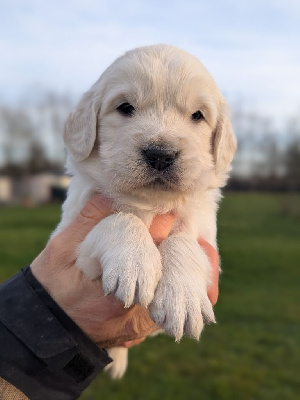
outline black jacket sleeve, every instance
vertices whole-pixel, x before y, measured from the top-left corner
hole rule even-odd
[[[33,275],[29,266],[0,286],[0,376],[18,388],[32,400],[73,400],[78,398],[82,392],[105,366],[112,361],[105,350],[99,349],[64,312],[55,302]]]

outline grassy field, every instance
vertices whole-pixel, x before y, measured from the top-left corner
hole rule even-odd
[[[222,203],[219,220],[219,240],[223,269],[220,285],[220,298],[215,308],[218,324],[206,327],[199,343],[186,338],[178,345],[169,337],[162,335],[147,340],[139,346],[130,350],[130,362],[128,372],[123,380],[112,383],[104,373],[83,393],[81,400],[107,399],[114,400],[174,400],[209,400],[296,400],[300,398],[299,369],[300,365],[300,323],[299,300],[300,262],[300,195],[236,194],[228,193]],[[49,205],[33,209],[7,208],[0,209],[0,281],[5,280],[31,261],[43,247],[59,218],[59,205]]]

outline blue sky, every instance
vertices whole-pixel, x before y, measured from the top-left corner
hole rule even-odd
[[[115,58],[127,50],[144,44],[166,43],[181,47],[199,57],[214,77],[225,95],[231,103],[242,102],[245,108],[271,116],[278,121],[300,113],[300,1],[296,0],[211,0],[159,1],[113,0],[109,1],[83,0],[26,0],[0,0],[0,102],[15,101],[35,84],[61,92],[68,91],[78,96],[92,84]]]

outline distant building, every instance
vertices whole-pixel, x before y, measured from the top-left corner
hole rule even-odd
[[[53,200],[63,201],[70,181],[70,177],[63,175],[58,175],[50,173],[41,173],[35,175],[20,177],[22,178],[13,178],[5,176],[0,176],[0,204],[23,204],[29,206],[49,202]]]
[[[0,204],[3,203],[7,203],[11,201],[12,195],[12,180],[8,177],[4,176],[0,176]]]

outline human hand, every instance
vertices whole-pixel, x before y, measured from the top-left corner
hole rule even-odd
[[[147,310],[139,305],[135,305],[128,309],[112,295],[105,296],[102,289],[101,280],[89,280],[76,266],[76,249],[90,230],[104,218],[111,214],[110,203],[101,196],[97,195],[85,205],[76,219],[70,225],[51,240],[41,254],[35,259],[31,265],[32,272],[53,298],[60,306],[90,338],[102,348],[123,345],[129,347],[140,342],[149,334],[158,329],[150,317]],[[153,240],[158,244],[167,237],[175,220],[175,216],[170,214],[156,217],[150,229]],[[213,277],[213,283],[208,293],[210,299],[212,303],[216,301],[218,290],[218,280],[217,276],[218,266],[217,260],[218,256],[216,250],[204,240],[198,241],[212,261]]]
[[[90,338],[102,348],[107,347],[122,345],[129,341],[131,342],[125,345],[129,347],[158,328],[150,318],[147,310],[139,305],[135,305],[128,309],[112,295],[105,296],[102,289],[101,280],[89,280],[76,266],[76,250],[89,231],[104,218],[111,214],[111,204],[101,196],[97,195],[85,205],[76,219],[65,229],[49,241],[45,249],[31,264],[32,272],[52,297],[60,306]],[[155,218],[150,230],[153,238],[157,244],[167,237],[175,219],[173,215],[165,215]]]

